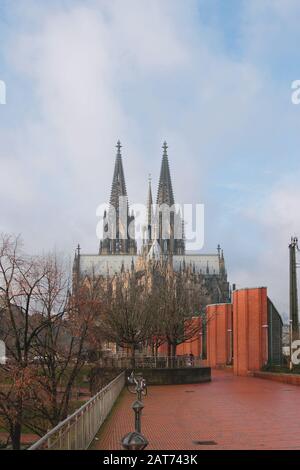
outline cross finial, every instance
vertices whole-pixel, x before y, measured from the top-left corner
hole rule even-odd
[[[77,249],[78,256],[80,256],[80,251],[81,249],[80,244],[78,244]]]
[[[122,154],[121,153],[121,150],[122,146],[120,140],[119,141],[118,139],[117,144],[116,146],[118,155]]]
[[[168,146],[166,141],[164,141],[163,146],[164,147],[162,147],[164,151],[164,155],[167,155],[167,152]]]
[[[218,254],[220,257],[220,254],[221,248],[219,243],[217,247]]]

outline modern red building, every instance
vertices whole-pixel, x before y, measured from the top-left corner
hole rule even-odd
[[[235,375],[246,375],[250,372],[259,370],[268,363],[268,299],[266,286],[260,288],[244,289],[238,290],[233,292],[233,301],[234,349],[234,371]]]
[[[200,328],[198,333],[193,340],[182,344],[177,347],[177,354],[182,355],[192,353],[196,356],[206,359],[211,368],[233,366],[234,375],[247,375],[259,370],[264,366],[268,364],[280,365],[282,360],[282,322],[281,317],[268,296],[266,287],[236,289],[232,294],[232,303],[211,304],[206,307],[206,323],[205,328]]]
[[[217,367],[232,364],[233,352],[233,348],[232,323],[233,317],[232,304],[226,303],[228,304],[215,304],[207,306],[206,310],[207,326],[207,360],[211,367]]]
[[[207,357],[210,367],[218,367],[233,364],[234,375],[248,375],[271,363],[276,364],[281,364],[282,334],[282,319],[267,295],[267,287],[236,289],[232,295],[232,303],[226,304],[209,305],[206,310],[207,322]]]

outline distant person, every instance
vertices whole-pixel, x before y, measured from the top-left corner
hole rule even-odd
[[[194,358],[194,354],[191,352],[189,356],[190,364],[193,368],[194,365],[194,361],[195,359]]]

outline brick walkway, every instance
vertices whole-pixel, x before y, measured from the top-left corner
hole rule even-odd
[[[142,431],[149,441],[148,450],[239,449],[300,449],[300,387],[278,383],[257,378],[235,377],[230,373],[221,371],[213,371],[213,382],[193,385],[159,386],[148,387],[148,396],[144,400],[142,423]],[[94,449],[116,450],[121,448],[120,443],[121,437],[134,428],[133,412],[130,407],[135,396],[124,391],[111,416],[105,424],[93,446]],[[194,441],[215,441],[216,445],[198,445]]]

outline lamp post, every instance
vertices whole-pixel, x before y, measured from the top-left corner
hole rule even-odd
[[[289,245],[290,263],[290,321],[292,322],[291,329],[291,341],[298,339],[299,335],[299,326],[298,305],[297,282],[297,268],[296,251],[299,251],[298,244],[298,240],[296,237],[292,237]]]
[[[233,357],[232,351],[233,347],[232,349],[232,329],[228,328],[227,330],[228,336],[229,350],[229,354],[227,360],[228,360],[228,364],[232,364],[232,355]]]
[[[291,318],[289,321],[289,344],[290,354],[289,369],[291,370],[293,369],[292,356],[292,350],[293,332],[293,328],[292,326],[293,322]]]

